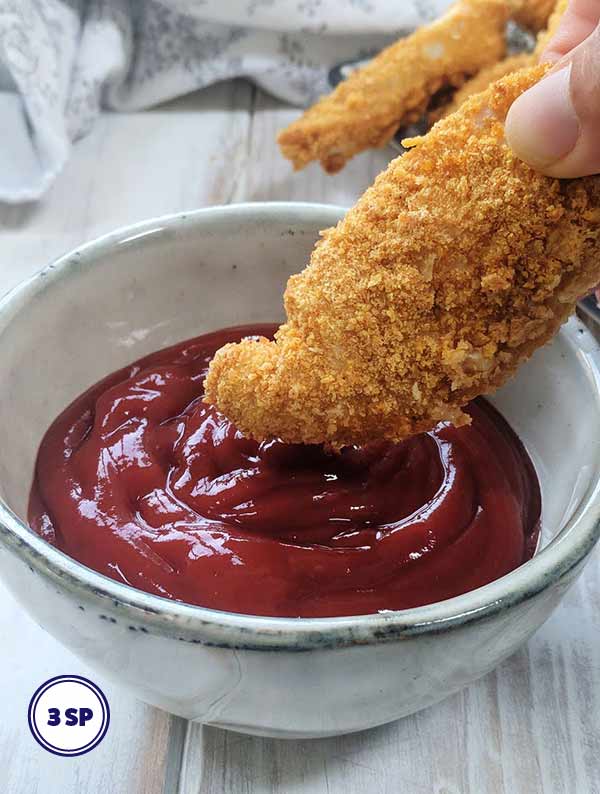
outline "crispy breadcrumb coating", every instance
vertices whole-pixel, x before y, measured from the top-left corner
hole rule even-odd
[[[278,437],[287,442],[328,443],[335,447],[383,438],[398,439],[429,429],[444,419],[458,425],[469,422],[461,408],[475,396],[491,392],[506,381],[533,351],[550,339],[573,310],[576,299],[600,281],[600,176],[562,182],[539,174],[517,158],[504,142],[504,119],[513,101],[542,77],[548,67],[537,66],[506,77],[469,101],[455,114],[439,122],[426,137],[407,142],[415,148],[393,161],[337,226],[324,232],[305,271],[290,278],[284,299],[288,321],[277,331],[276,342],[248,340],[224,346],[214,357],[206,382],[206,399],[216,404],[243,432],[259,439]]]
[[[541,60],[545,50],[551,40],[557,33],[563,17],[569,5],[570,0],[553,0],[553,10],[548,22],[547,27],[538,34],[534,55],[537,61]]]
[[[490,85],[505,76],[528,66],[532,66],[539,62],[549,42],[555,35],[568,5],[569,0],[551,0],[554,4],[554,10],[548,22],[548,27],[538,33],[535,50],[531,53],[523,53],[511,56],[483,69],[456,91],[450,102],[430,117],[433,122],[454,112],[470,97],[484,90]]]
[[[533,53],[520,53],[509,57],[481,70],[478,74],[468,80],[454,94],[450,102],[429,116],[431,122],[452,114],[470,97],[481,92],[500,79],[521,69],[532,65],[537,62]]]
[[[444,17],[386,48],[366,66],[354,72],[329,95],[323,98],[279,134],[278,141],[284,156],[293,162],[295,169],[301,169],[313,160],[319,160],[326,171],[332,173],[339,171],[352,156],[366,149],[385,145],[401,125],[417,120],[425,110],[430,99],[442,86],[459,86],[466,77],[499,60],[505,52],[505,25],[517,0],[458,0]]]

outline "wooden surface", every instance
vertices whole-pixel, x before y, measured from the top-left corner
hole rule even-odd
[[[260,794],[267,792],[326,794],[485,794],[497,792],[511,794],[600,794],[600,558],[596,553],[579,583],[556,613],[527,646],[482,681],[441,704],[392,725],[356,735],[320,741],[289,742],[258,739],[195,726],[144,705],[95,676],[108,695],[112,711],[111,727],[103,744],[86,756],[68,759],[51,756],[36,745],[27,728],[27,703],[37,686],[50,676],[65,673],[87,674],[85,666],[36,626],[0,585],[0,667],[2,718],[0,725],[0,793],[5,794],[105,794]],[[225,84],[143,114],[103,116],[90,136],[76,145],[71,162],[47,198],[40,205],[18,208],[0,207],[0,289],[1,293],[67,249],[115,227],[160,214],[233,201],[300,199],[350,205],[385,165],[389,151],[362,155],[337,177],[326,177],[316,166],[294,176],[273,143],[276,131],[296,114],[242,82]]]

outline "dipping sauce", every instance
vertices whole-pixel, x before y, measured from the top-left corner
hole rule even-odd
[[[333,454],[318,446],[288,445],[275,441],[260,444],[243,436],[222,414],[202,402],[202,384],[212,355],[223,344],[253,335],[273,336],[276,325],[237,327],[198,337],[146,357],[101,381],[73,402],[54,422],[41,443],[29,508],[29,522],[36,532],[72,557],[107,576],[153,594],[211,608],[255,615],[316,617],[352,615],[412,607],[450,598],[495,580],[533,556],[539,530],[540,492],[533,465],[518,438],[498,413],[482,399],[469,405],[472,425],[458,429],[442,423],[433,431],[398,443],[382,442]]]

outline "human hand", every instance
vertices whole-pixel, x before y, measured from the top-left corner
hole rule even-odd
[[[519,157],[538,170],[550,176],[561,178],[572,178],[600,173],[600,0],[572,0],[556,35],[550,42],[540,61],[556,63],[554,68],[542,81],[518,98],[510,110],[506,122],[506,137],[510,146]]]

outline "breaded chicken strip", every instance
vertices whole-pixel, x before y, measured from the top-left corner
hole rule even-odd
[[[365,67],[354,72],[329,95],[323,98],[278,135],[278,141],[284,156],[293,162],[295,169],[301,169],[313,160],[319,160],[326,171],[332,173],[339,171],[352,156],[366,149],[385,145],[401,125],[417,120],[423,113],[431,97],[442,87],[460,85],[466,76],[473,75],[483,67],[499,60],[505,52],[505,25],[517,0],[459,0],[444,17],[385,49]]]
[[[429,116],[430,123],[434,121],[452,114],[469,98],[485,90],[498,80],[523,68],[534,65],[537,61],[533,53],[520,53],[509,57],[481,70],[478,74],[466,81],[454,94],[450,102]]]
[[[539,62],[549,42],[555,35],[565,12],[568,6],[569,0],[551,0],[554,4],[554,10],[548,22],[548,26],[538,34],[535,50],[531,53],[522,53],[506,58],[499,62],[483,69],[456,91],[451,101],[433,116],[432,121],[442,118],[454,112],[470,97],[486,89],[490,85],[505,76],[528,66],[533,66]]]
[[[521,8],[517,9],[514,15],[515,21],[520,25],[535,33],[544,29],[547,25],[550,16],[554,8],[555,0],[525,0]]]
[[[553,0],[553,10],[548,20],[548,24],[538,35],[534,55],[537,61],[540,61],[551,39],[553,39],[558,31],[564,15],[569,5],[570,0]]]
[[[412,142],[417,147],[393,161],[337,226],[324,232],[312,255],[310,266],[290,279],[284,299],[288,321],[277,331],[276,342],[248,340],[223,347],[214,357],[206,382],[206,396],[245,433],[259,439],[277,437],[289,442],[328,443],[336,447],[384,438],[396,440],[431,428],[443,419],[459,425],[469,422],[461,408],[470,400],[503,384],[535,349],[550,339],[574,308],[575,300],[600,281],[600,176],[563,182],[540,175],[514,156],[504,141],[504,119],[514,99],[540,79],[548,67],[534,67],[507,77],[468,101],[456,114],[439,122],[427,136]]]

